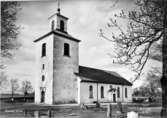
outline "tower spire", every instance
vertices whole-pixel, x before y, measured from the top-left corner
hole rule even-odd
[[[57,6],[58,4],[57,9],[59,15],[60,13],[60,2],[61,1],[57,0]]]

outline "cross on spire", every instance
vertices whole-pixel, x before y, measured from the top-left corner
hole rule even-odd
[[[61,1],[57,0],[58,9],[57,10],[60,15],[60,2]]]

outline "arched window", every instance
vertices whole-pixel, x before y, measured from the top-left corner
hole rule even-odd
[[[125,98],[127,98],[128,94],[127,96],[128,92],[127,94],[127,88],[125,88]]]
[[[51,23],[51,29],[54,30],[55,21],[53,20]]]
[[[63,31],[64,31],[64,21],[62,20],[60,20],[60,30]]]
[[[120,88],[118,86],[117,91],[117,97],[120,98]]]
[[[91,84],[89,87],[89,98],[93,98],[93,86]]]
[[[45,100],[45,91],[42,90],[41,93],[41,102],[42,104]]]
[[[45,56],[46,56],[46,43],[43,43],[42,46],[42,57]]]
[[[105,87],[101,86],[101,98],[104,98],[104,88]]]
[[[64,43],[64,55],[66,56],[70,56],[70,45],[68,43]]]
[[[46,76],[42,75],[42,81],[45,81],[45,77]]]

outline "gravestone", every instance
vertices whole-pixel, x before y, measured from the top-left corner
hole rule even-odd
[[[119,112],[123,113],[123,107],[121,102],[119,102],[117,103],[118,111],[121,111]]]
[[[39,118],[40,116],[40,115],[39,111],[34,111],[34,116],[35,118]]]
[[[132,111],[127,113],[127,118],[139,118],[139,114],[136,112]]]

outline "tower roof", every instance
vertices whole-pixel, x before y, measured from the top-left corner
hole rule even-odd
[[[61,17],[67,20],[68,20],[68,17],[66,17],[58,13],[55,13],[48,18],[49,19],[50,19],[55,16],[56,16],[56,15]]]
[[[46,34],[35,40],[33,41],[36,42],[37,42],[53,34],[55,34],[62,37],[67,38],[70,40],[77,41],[75,42],[79,42],[81,41],[77,39],[70,35],[66,33],[61,32],[57,30],[53,30],[55,31],[51,31]]]

